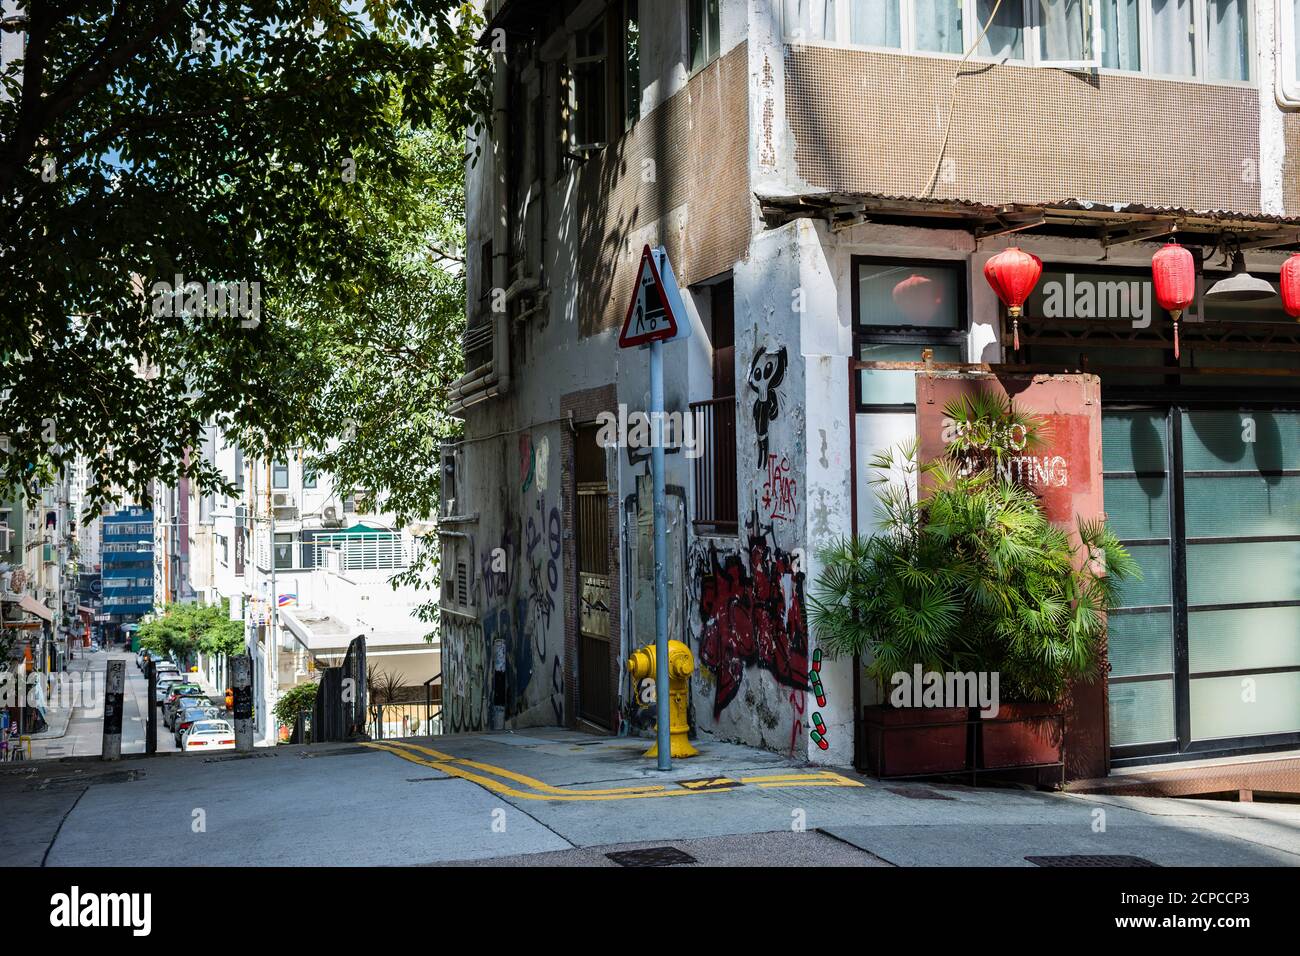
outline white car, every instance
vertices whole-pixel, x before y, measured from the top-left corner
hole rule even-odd
[[[199,752],[235,749],[235,737],[232,725],[224,720],[204,720],[195,722],[184,735],[181,742],[181,749],[185,752],[197,751]]]

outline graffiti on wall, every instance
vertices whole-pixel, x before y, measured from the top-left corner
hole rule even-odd
[[[476,618],[443,613],[441,629],[445,729],[449,732],[477,731],[500,725],[500,721],[523,720],[522,726],[563,721],[564,673],[560,655],[561,641],[549,639],[551,628],[562,626],[562,615],[555,613],[561,579],[562,521],[559,507],[546,496],[549,441],[523,436],[518,443],[522,506],[515,510],[508,501],[500,535],[487,539],[469,536],[470,594]]]
[[[718,718],[739,693],[747,668],[756,667],[769,672],[779,682],[800,692],[809,688],[809,651],[804,598],[804,574],[797,557],[777,547],[770,525],[762,526],[756,512],[747,524],[747,547],[744,554],[720,554],[714,542],[698,545],[692,560],[692,573],[697,592],[700,621],[699,660],[715,676],[714,719]]]
[[[763,493],[760,500],[769,519],[788,521],[795,520],[797,505],[797,482],[793,476],[790,462],[787,457],[769,453],[767,463],[767,475],[762,487]]]
[[[757,445],[757,468],[762,469],[768,464],[768,430],[770,423],[778,418],[780,405],[778,389],[784,379],[787,366],[787,349],[783,346],[775,351],[770,351],[765,347],[758,347],[751,362],[748,380],[749,388],[757,394],[753,406],[753,416]]]
[[[444,692],[443,718],[447,732],[455,733],[482,730],[486,726],[488,693],[490,682],[487,645],[479,622],[445,614],[440,627]]]

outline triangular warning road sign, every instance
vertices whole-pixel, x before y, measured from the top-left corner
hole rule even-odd
[[[647,244],[643,250],[632,297],[619,338],[619,347],[626,348],[640,346],[655,341],[665,341],[680,337],[683,326],[678,325],[687,321],[667,256],[660,250],[659,255]],[[657,259],[662,259],[663,269]]]

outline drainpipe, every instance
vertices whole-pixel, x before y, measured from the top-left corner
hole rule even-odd
[[[505,54],[494,54],[493,105],[492,135],[496,145],[493,160],[495,210],[493,225],[493,255],[492,268],[494,289],[506,289],[509,284],[508,268],[509,256],[509,222],[508,161],[510,141],[509,126],[508,63]],[[510,382],[509,317],[507,302],[506,311],[494,314],[493,362],[498,394],[508,392]]]

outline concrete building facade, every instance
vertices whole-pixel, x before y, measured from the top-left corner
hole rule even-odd
[[[1300,240],[1300,64],[1295,1],[1104,5],[1085,29],[1076,4],[1007,4],[984,33],[991,5],[971,0],[946,13],[912,0],[691,0],[488,4],[484,42],[496,55],[492,134],[468,172],[469,307],[465,377],[451,389],[466,437],[444,450],[442,631],[447,730],[555,724],[625,733],[647,727],[649,689],[631,686],[622,668],[631,650],[654,639],[649,467],[645,450],[600,440],[600,414],[648,408],[646,355],[616,347],[643,247],[664,245],[684,290],[692,337],[667,346],[666,408],[703,424],[703,454],[675,447],[667,457],[670,633],[696,654],[690,709],[693,731],[842,765],[854,759],[856,707],[872,699],[850,660],[825,661],[816,695],[808,674],[818,645],[806,612],[820,546],[874,528],[868,462],[876,452],[916,433],[917,376],[927,365],[1099,375],[1105,423],[1108,507],[1155,590],[1131,597],[1111,627],[1110,671],[1098,698],[1102,741],[1072,773],[1095,775],[1117,761],[1276,748],[1300,741],[1300,527],[1292,527],[1299,500],[1300,329],[1272,302],[1226,305],[1198,295],[1176,356],[1169,317],[1151,301],[1150,258],[1171,234],[1194,251],[1202,294],[1244,253],[1252,274],[1272,281]],[[1016,244],[1044,259],[1045,276],[1015,335],[981,270],[995,253]],[[1247,534],[1232,538],[1193,512],[1226,491],[1196,482],[1237,478]],[[1269,451],[1227,445],[1243,409],[1270,435]],[[1230,699],[1242,676],[1270,685],[1270,707],[1246,711]],[[1273,569],[1250,585],[1210,588],[1222,562]],[[824,749],[811,735],[814,712],[825,722]],[[1143,471],[1127,447],[1163,463]],[[1233,647],[1232,633],[1265,635]]]

